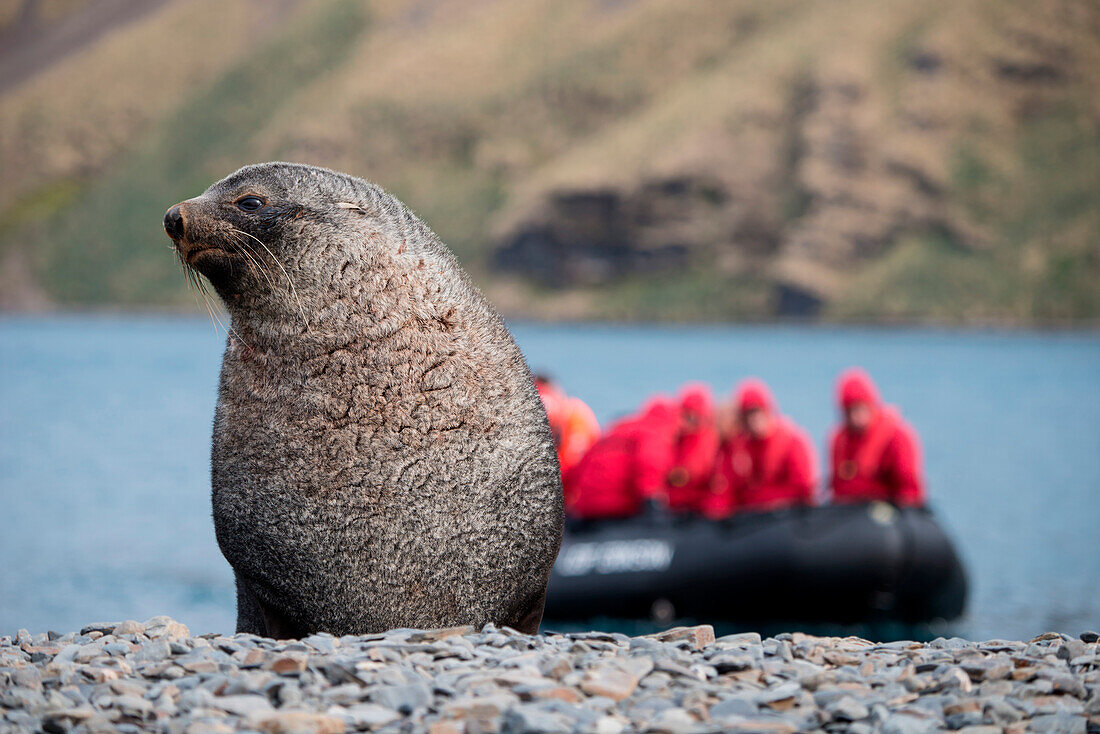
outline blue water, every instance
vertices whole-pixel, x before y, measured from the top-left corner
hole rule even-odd
[[[834,416],[830,391],[837,371],[853,363],[865,366],[877,379],[886,398],[900,407],[922,436],[932,501],[959,546],[973,578],[970,612],[949,631],[971,638],[1027,638],[1049,629],[1074,633],[1100,626],[1100,333],[1053,334],[770,327],[515,326],[516,335],[533,368],[555,374],[570,391],[587,399],[602,421],[629,411],[645,396],[698,378],[724,394],[746,374],[767,378],[784,410],[822,443]],[[71,317],[0,320],[0,632],[76,629],[87,622],[170,614],[198,631],[231,631],[234,623],[232,576],[214,541],[209,504],[209,439],[223,335],[201,318]]]

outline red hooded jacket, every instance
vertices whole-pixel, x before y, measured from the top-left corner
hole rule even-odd
[[[549,424],[556,448],[561,472],[563,476],[576,464],[598,438],[600,434],[600,426],[590,407],[577,397],[568,396],[557,384],[536,378],[535,384],[546,411]]]
[[[638,513],[646,499],[659,496],[664,492],[664,481],[672,461],[672,446],[678,419],[678,411],[668,398],[658,398],[646,404],[641,415],[629,417],[615,424],[596,442],[564,477],[567,512],[572,516],[585,519],[627,517]]]
[[[705,515],[715,518],[726,517],[739,510],[760,511],[800,504],[813,504],[816,479],[816,463],[811,442],[805,432],[777,412],[769,391],[761,381],[749,380],[741,385],[734,400],[740,412],[756,409],[767,411],[772,417],[772,431],[765,438],[755,438],[742,429],[722,443],[711,490],[704,503]]]
[[[886,501],[901,506],[924,506],[926,499],[921,471],[920,445],[915,432],[902,418],[896,409],[882,404],[875,386],[870,377],[860,370],[851,370],[843,374],[838,384],[838,397],[841,407],[845,409],[856,403],[866,403],[873,411],[872,423],[866,431],[858,432],[841,425],[834,431],[831,441],[831,488],[834,501],[840,503]]]
[[[668,473],[666,483],[667,501],[669,509],[675,512],[698,512],[709,490],[713,475],[720,439],[715,422],[714,400],[709,388],[702,384],[690,384],[681,391],[680,406],[681,425],[673,447],[671,468]]]

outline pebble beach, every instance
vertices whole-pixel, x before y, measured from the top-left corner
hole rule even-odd
[[[972,642],[957,638],[880,644],[853,637],[833,638],[790,633],[764,639],[752,632],[715,638],[711,626],[683,627],[643,637],[597,632],[529,636],[506,628],[410,630],[338,638],[320,633],[297,641],[278,641],[247,635],[191,635],[186,626],[167,617],[86,626],[78,632],[0,636],[0,731],[217,733],[246,730],[271,733],[368,731],[452,734],[483,732],[548,733],[882,731],[897,734],[950,730],[979,734],[998,732],[1100,732],[1100,651],[1093,631],[1076,638],[1051,632],[1029,641]]]

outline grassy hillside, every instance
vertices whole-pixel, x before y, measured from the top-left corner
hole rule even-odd
[[[496,302],[511,314],[553,318],[732,319],[803,315],[836,320],[1082,322],[1100,317],[1100,10],[1088,2],[837,0],[798,1],[550,0],[277,2],[266,4],[166,1],[0,93],[0,306],[192,306],[158,223],[164,209],[246,162],[288,158],[339,168],[374,180],[403,197],[452,246]],[[37,33],[96,10],[96,3],[45,2]],[[0,8],[0,34],[20,21],[10,0]]]

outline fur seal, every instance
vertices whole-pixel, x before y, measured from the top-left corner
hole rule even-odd
[[[337,635],[370,633],[398,627],[429,628],[491,622],[534,634],[541,619],[546,586],[560,544],[563,520],[559,467],[547,420],[525,361],[506,326],[435,234],[398,200],[366,180],[308,165],[277,162],[246,166],[167,212],[164,224],[184,265],[209,280],[231,318],[221,372],[212,446],[212,502],[217,542],[237,577],[238,631],[286,639],[323,631]]]

